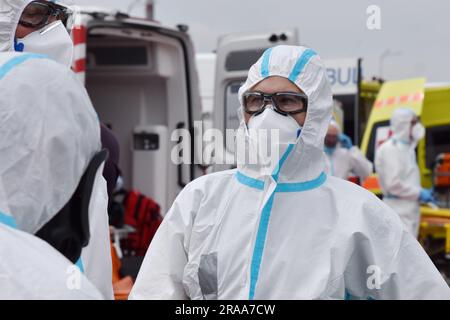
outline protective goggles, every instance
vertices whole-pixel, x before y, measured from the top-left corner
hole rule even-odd
[[[19,20],[19,24],[25,27],[32,28],[41,28],[52,22],[59,20],[68,28],[68,22],[72,15],[72,11],[65,7],[49,2],[33,1],[25,8]]]
[[[271,104],[278,113],[285,115],[299,114],[307,111],[308,102],[308,98],[305,94],[289,92],[280,92],[272,94],[267,94],[259,92],[248,92],[243,95],[243,106],[246,113],[254,115],[263,112],[267,104]]]

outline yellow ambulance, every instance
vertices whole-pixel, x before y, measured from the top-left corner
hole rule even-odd
[[[438,202],[438,207],[421,207],[421,221],[420,240],[431,256],[440,257],[444,259],[450,259],[450,167],[448,162],[450,158],[450,84],[426,84],[424,78],[387,82],[383,84],[371,110],[362,141],[361,148],[369,160],[374,161],[377,147],[389,137],[389,121],[394,110],[400,107],[410,107],[417,113],[426,129],[426,136],[420,142],[417,148],[417,157],[421,175],[421,183],[424,188],[434,187]],[[364,181],[362,185],[381,197],[381,191],[375,174]]]

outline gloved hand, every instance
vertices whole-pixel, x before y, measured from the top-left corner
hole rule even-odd
[[[431,202],[435,202],[432,189],[421,189],[419,197],[419,201],[425,203]]]
[[[341,133],[339,136],[339,141],[342,147],[348,149],[352,148],[353,146],[351,139],[351,138],[346,135]]]

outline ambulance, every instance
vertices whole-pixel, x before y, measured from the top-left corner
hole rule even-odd
[[[396,81],[385,82],[381,88],[370,114],[361,147],[363,152],[369,160],[374,161],[378,147],[389,138],[389,121],[394,110],[399,107],[410,107],[416,112],[426,129],[425,138],[420,141],[417,148],[417,158],[420,170],[422,188],[433,188],[437,206],[421,206],[421,217],[420,240],[433,260],[447,275],[450,280],[450,83],[426,83],[425,78],[419,78]],[[382,197],[376,174],[374,174],[363,183],[364,187]]]
[[[194,136],[194,122],[201,120],[202,112],[199,90],[199,85],[193,45],[185,26],[171,28],[147,19],[132,18],[123,13],[95,8],[81,8],[76,17],[72,35],[75,45],[74,71],[85,85],[100,119],[111,129],[118,139],[120,146],[120,164],[125,189],[130,190],[138,190],[147,196],[152,198],[160,205],[162,215],[166,212],[181,189],[189,182],[204,173],[199,166],[195,165],[195,152],[191,150],[183,150],[190,159],[189,163],[178,164],[171,159],[172,152],[177,146],[181,138],[172,135],[178,129],[185,129]]]

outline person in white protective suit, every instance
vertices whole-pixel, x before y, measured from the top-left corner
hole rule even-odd
[[[105,299],[112,299],[112,268],[108,227],[106,182],[102,176],[103,163],[108,153],[101,148],[99,121],[85,89],[69,69],[40,55],[19,53],[0,53],[0,179],[4,194],[0,199],[1,214],[10,216],[17,229],[40,238],[48,243],[79,268]],[[50,259],[56,254],[46,253],[49,249],[42,250],[42,259]],[[29,250],[36,258],[36,250],[44,245],[36,242],[35,247]],[[3,259],[1,264],[20,260]],[[17,232],[14,237],[23,238],[23,233]],[[31,241],[29,237],[23,240],[23,245]],[[55,261],[55,268],[64,262]],[[32,265],[28,264],[28,271],[32,272]],[[10,243],[2,239],[1,245]],[[55,270],[55,276],[62,272]],[[39,267],[46,264],[38,262]],[[14,296],[21,295],[19,290]],[[15,265],[15,269],[24,267]]]
[[[70,36],[75,19],[73,9],[73,1],[69,0],[48,1],[44,0],[32,1],[34,0],[3,0],[0,4],[0,52],[23,52],[43,54],[69,68],[72,66],[74,51],[74,44]],[[111,196],[117,181],[120,172],[119,163],[119,144],[114,134],[103,122],[101,125],[101,137],[103,147],[109,151],[109,157],[105,164],[105,168],[103,174],[107,182],[108,188],[108,195]]]
[[[68,31],[72,27],[73,17],[70,7],[72,2],[67,0],[63,1],[27,0],[2,0],[0,4],[0,52],[25,52],[43,54],[56,61],[69,67],[71,66],[73,57],[74,47],[72,40]]]
[[[129,299],[400,299],[450,298],[450,290],[440,274],[419,244],[403,227],[397,215],[373,194],[348,181],[327,176],[324,172],[325,168],[324,140],[331,117],[332,95],[325,68],[318,55],[311,49],[294,46],[278,46],[267,50],[250,69],[247,80],[239,92],[242,120],[237,135],[238,153],[249,153],[249,157],[242,157],[236,169],[203,176],[188,184],[176,199],[151,243]],[[258,152],[270,135],[271,140],[270,156],[265,152]],[[256,162],[249,159],[255,149],[258,153]],[[261,134],[268,128],[271,135]],[[243,138],[245,147],[238,148]],[[279,151],[275,163],[272,159]]]
[[[24,52],[42,54],[59,63],[69,68],[72,64],[74,45],[68,31],[72,29],[73,23],[72,0],[59,0],[51,1],[41,0],[37,1],[29,0],[5,0],[0,2],[0,52]],[[87,272],[95,279],[94,283],[108,299],[113,299],[113,292],[108,270],[112,269],[110,260],[102,261],[103,253],[99,254],[99,259],[93,258],[98,254],[91,250],[92,258],[88,259],[102,264],[96,267],[92,266]],[[106,140],[103,145],[109,152],[110,156],[105,165],[104,176],[110,186],[115,186],[118,163],[118,151],[115,145],[115,138],[110,130],[104,124],[99,124],[101,129],[101,138]],[[108,214],[101,206],[94,221],[102,221],[106,219],[101,215]],[[103,230],[99,231],[101,235],[110,230]]]
[[[419,141],[425,134],[425,129],[412,109],[404,108],[398,108],[393,112],[390,123],[392,135],[387,141],[382,144],[376,152],[375,159],[375,165],[383,195],[384,202],[392,208],[397,213],[409,232],[416,237],[418,236],[420,217],[420,213],[419,202],[429,203],[434,201],[431,190],[425,189],[421,187],[420,178],[420,173],[416,158],[416,154],[415,149]]]
[[[359,148],[353,145],[351,139],[343,133],[339,125],[335,120],[331,120],[325,139],[325,145],[324,149],[328,160],[328,172],[333,176],[344,179],[348,179],[350,176],[354,175],[358,176],[361,182],[362,182],[373,173],[373,165],[362,153]]]

